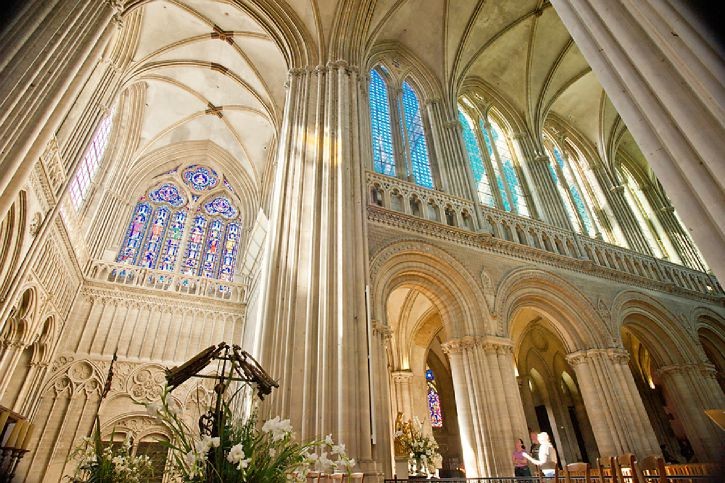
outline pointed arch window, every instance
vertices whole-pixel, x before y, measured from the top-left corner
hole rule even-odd
[[[373,157],[373,165],[375,172],[390,176],[396,176],[396,171],[391,124],[390,103],[387,85],[380,73],[376,69],[372,69],[370,77],[369,94]]]
[[[429,188],[433,188],[433,183],[428,149],[420,109],[420,103],[417,95],[408,82],[403,82],[402,95],[403,121],[401,124],[406,140],[407,152],[410,158],[411,169],[413,180],[416,184]]]
[[[387,69],[381,66],[370,71],[369,101],[373,163],[374,172],[390,176],[397,176],[429,189],[435,186],[425,125],[425,113],[422,111],[420,97],[409,81],[404,81],[398,94],[392,87]],[[399,130],[392,130],[395,125],[399,125]]]
[[[70,195],[72,203],[76,211],[80,209],[90,189],[93,180],[99,168],[109,142],[115,111],[115,107],[110,110],[106,117],[102,120],[94,133],[81,161],[74,177],[70,184]]]
[[[467,109],[459,104],[459,122],[462,128],[463,140],[477,189],[480,202],[486,205],[495,207],[529,217],[530,213],[525,188],[513,152],[512,141],[498,122],[492,118],[486,123],[473,107]],[[495,180],[495,191],[491,186],[491,179]],[[464,99],[467,105],[472,106],[470,102]],[[472,122],[473,118],[477,119],[477,123]]]
[[[434,374],[431,369],[426,369],[427,395],[427,399],[431,424],[432,428],[443,428],[443,417],[441,408],[440,397],[436,385]]]
[[[147,268],[231,281],[234,275],[242,230],[239,211],[236,207],[226,182],[217,189],[220,177],[212,169],[192,164],[179,175],[175,170],[169,173],[167,179],[153,186],[138,202],[133,212],[117,258],[118,262],[136,265]]]
[[[593,216],[591,207],[582,194],[582,190],[567,157],[562,151],[561,147],[547,138],[546,144],[549,172],[562,200],[565,210],[570,221],[576,231],[585,235],[593,237],[601,231]]]
[[[640,186],[628,168],[624,165],[620,165],[619,169],[624,185],[624,195],[628,205],[630,206],[641,231],[647,242],[654,256],[660,258],[667,258],[671,255],[666,250],[662,234],[658,228],[659,224],[653,214],[654,210],[649,203]]]

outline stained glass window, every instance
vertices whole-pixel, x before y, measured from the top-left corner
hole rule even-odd
[[[214,189],[218,184],[219,180],[217,173],[213,170],[204,166],[195,165],[191,165],[184,170],[183,174],[183,178],[186,184],[197,192]]]
[[[659,234],[654,223],[650,216],[653,211],[632,174],[624,166],[620,166],[620,171],[623,177],[625,189],[624,194],[628,204],[630,206],[637,221],[640,226],[641,231],[654,255],[659,258],[667,256]]]
[[[484,140],[488,154],[492,164],[495,176],[497,186],[501,195],[504,210],[511,211],[511,205],[506,194],[506,190],[497,161],[496,161],[490,136],[482,120],[480,122],[480,127],[482,131]]]
[[[470,120],[463,112],[459,110],[459,121],[461,125],[463,138],[466,150],[468,155],[472,173],[480,202],[489,206],[495,206],[494,198],[491,192],[491,188],[481,152]]]
[[[491,134],[494,140],[501,164],[503,172],[503,180],[507,183],[514,207],[517,213],[524,216],[529,216],[529,211],[523,188],[520,182],[509,146],[508,141],[503,131],[495,120],[490,120],[490,126]],[[502,197],[506,195],[502,190]]]
[[[407,136],[413,179],[416,184],[429,188],[433,188],[433,184],[428,149],[424,131],[423,123],[420,111],[420,104],[417,96],[415,92],[408,82],[403,82],[402,98],[404,126]]]
[[[149,190],[146,196],[142,197],[133,212],[117,261],[153,269],[168,271],[178,271],[188,275],[201,276],[231,281],[233,278],[241,235],[241,225],[239,221],[239,211],[226,190],[226,184],[219,183],[220,177],[212,170],[203,166],[191,165],[180,173],[167,173],[196,191],[212,191],[207,197],[192,194],[188,200],[179,184],[170,180],[165,181]]]
[[[427,399],[431,424],[432,428],[443,428],[443,418],[441,409],[440,398],[436,387],[434,374],[431,369],[426,369],[427,395]]]
[[[89,190],[91,183],[97,172],[108,144],[112,127],[113,116],[115,112],[115,107],[101,122],[93,135],[92,139],[79,165],[77,172],[70,184],[70,192],[71,200],[76,210],[80,208]]]
[[[383,78],[376,70],[372,70],[370,78],[369,93],[373,157],[373,163],[375,172],[390,176],[396,175],[391,123],[389,98],[386,84]]]

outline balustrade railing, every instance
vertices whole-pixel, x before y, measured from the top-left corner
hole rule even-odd
[[[86,277],[93,280],[112,283],[132,287],[136,287],[169,293],[170,292],[203,298],[214,299],[240,303],[246,302],[247,290],[247,284],[243,282],[225,281],[205,277],[188,275],[165,271],[149,269],[127,264],[97,260],[90,261],[86,270]]]
[[[399,179],[367,171],[367,186],[370,205],[474,232],[488,232],[496,238],[584,261],[589,260],[593,265],[692,291],[710,295],[722,295],[723,291],[715,278],[705,273],[617,246],[539,221],[479,204],[478,208],[482,218],[480,224],[476,217],[476,208],[473,202],[419,186]]]

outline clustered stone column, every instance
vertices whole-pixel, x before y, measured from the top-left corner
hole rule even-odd
[[[725,450],[725,440],[720,429],[705,415],[704,410],[725,408],[725,398],[716,378],[716,371],[713,365],[703,362],[694,364],[678,365],[672,365],[659,368],[657,372],[661,380],[668,398],[677,416],[681,421],[686,435],[693,448],[698,459],[702,461],[721,461]]]
[[[342,60],[313,67],[296,68],[290,71],[283,123],[279,143],[279,160],[273,193],[284,193],[273,200],[269,238],[269,259],[264,271],[263,332],[259,349],[261,362],[280,383],[280,387],[270,398],[269,413],[289,417],[303,439],[313,439],[332,433],[335,439],[346,443],[350,454],[355,457],[365,472],[378,472],[372,460],[370,378],[368,363],[369,348],[365,291],[367,249],[364,234],[364,184],[359,135],[359,111],[363,102],[357,69]]]
[[[624,349],[590,349],[576,352],[568,355],[567,360],[574,369],[601,457],[614,456],[630,452],[642,457],[659,453],[658,443],[628,365],[629,355]]]
[[[515,375],[511,340],[494,337],[479,337],[467,336],[444,343],[442,348],[449,356],[455,392],[463,457],[468,477],[487,477],[513,473],[510,452],[513,440],[519,437],[525,439],[527,429],[523,409]]]

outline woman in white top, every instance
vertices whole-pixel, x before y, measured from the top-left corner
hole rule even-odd
[[[541,432],[536,436],[540,444],[538,455],[538,459],[535,459],[526,453],[523,454],[524,457],[534,464],[541,467],[543,475],[546,477],[550,477],[554,476],[557,463],[557,456],[555,448],[551,444],[549,436],[546,432]]]

